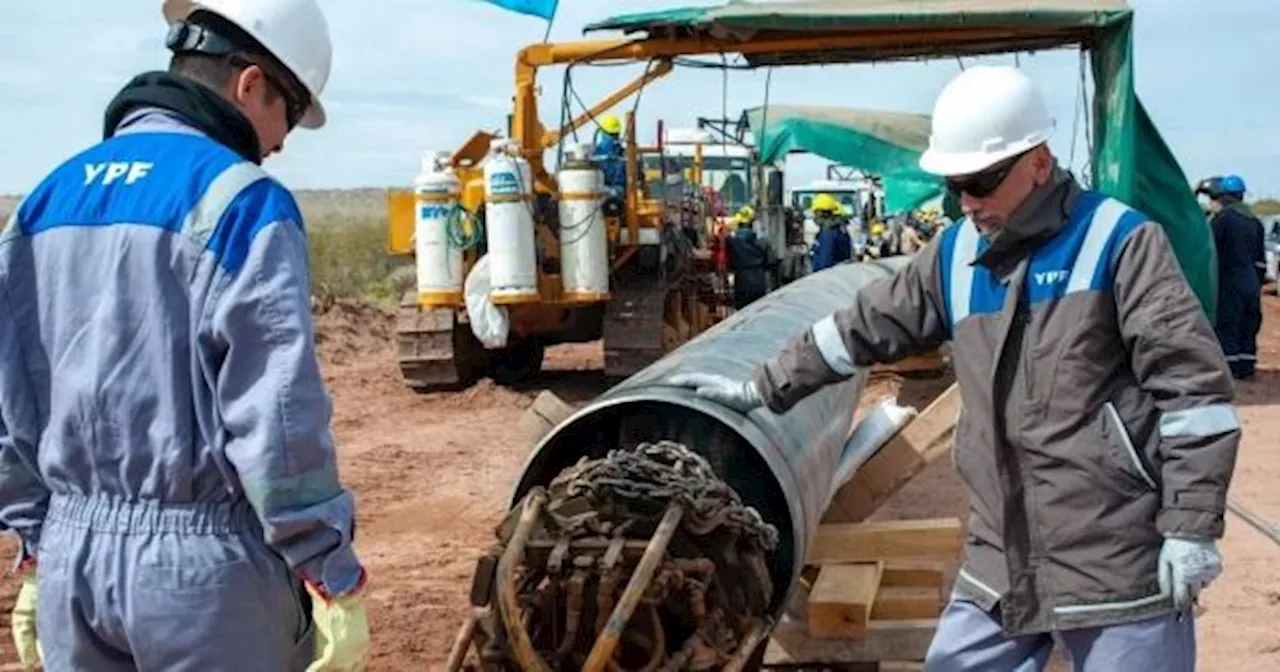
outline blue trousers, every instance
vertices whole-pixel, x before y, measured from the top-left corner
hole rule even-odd
[[[953,599],[944,611],[927,655],[924,668],[926,672],[1038,672],[1045,668],[1056,640],[1069,655],[1075,672],[1194,672],[1196,657],[1193,617],[1190,612],[1162,616],[1132,623],[1011,638],[1004,636],[998,619],[971,602]]]
[[[102,497],[53,495],[44,526],[37,561],[37,630],[49,672],[160,670],[168,672],[303,670],[314,657],[309,598],[281,558],[267,547],[252,511],[245,502],[164,505],[153,502],[129,503]]]

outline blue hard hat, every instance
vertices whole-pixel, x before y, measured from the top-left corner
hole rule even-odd
[[[1246,190],[1245,183],[1241,177],[1233,174],[1223,177],[1220,184],[1220,188],[1223,193],[1232,194],[1243,194]]]

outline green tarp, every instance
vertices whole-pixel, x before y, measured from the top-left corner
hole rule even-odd
[[[588,26],[585,30],[618,30],[664,41],[682,38],[729,41],[741,45],[746,62],[756,66],[768,65],[882,61],[915,58],[941,58],[1082,45],[1090,51],[1095,86],[1092,186],[1139,209],[1166,228],[1185,274],[1212,320],[1216,312],[1216,261],[1209,231],[1187,178],[1133,89],[1132,11],[1123,0],[820,0],[789,2],[749,2],[734,0],[722,6],[683,8],[613,17]],[[843,40],[839,48],[824,46],[801,52],[759,47],[765,41],[817,33]]]
[[[889,111],[801,105],[770,105],[746,110],[747,117],[761,161],[767,163],[779,162],[792,152],[810,153],[882,178],[885,191],[885,214],[894,214],[913,210],[942,193],[944,187],[941,179],[920,170],[918,164],[920,154],[927,148],[931,119],[926,115]]]

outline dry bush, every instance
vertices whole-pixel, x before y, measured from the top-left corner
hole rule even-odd
[[[413,283],[412,261],[408,259],[389,256],[386,247],[386,212],[381,190],[302,192],[298,197],[306,220],[310,253],[312,293],[319,302],[327,304],[339,299],[354,299],[392,307],[401,293]]]

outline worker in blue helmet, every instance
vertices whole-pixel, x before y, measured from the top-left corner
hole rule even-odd
[[[1210,225],[1213,232],[1219,272],[1218,311],[1215,329],[1233,375],[1236,379],[1248,379],[1254,375],[1256,362],[1256,338],[1261,326],[1261,287],[1265,278],[1264,226],[1243,200],[1246,189],[1244,180],[1236,174],[1202,180],[1195,191],[1209,197]]]

